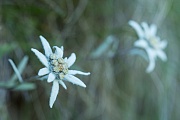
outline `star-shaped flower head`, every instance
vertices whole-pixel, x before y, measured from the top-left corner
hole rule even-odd
[[[42,76],[47,75],[48,77],[47,81],[49,82],[53,82],[51,93],[49,104],[51,109],[56,99],[57,95],[59,91],[59,84],[61,84],[66,90],[67,88],[64,82],[62,81],[67,81],[80,86],[82,87],[86,87],[86,85],[78,78],[73,75],[79,74],[83,75],[87,75],[91,74],[89,72],[87,73],[75,70],[69,70],[69,69],[74,63],[76,59],[76,57],[75,53],[72,53],[70,57],[68,59],[67,57],[63,58],[63,46],[60,48],[56,46],[53,46],[55,52],[53,52],[49,44],[46,39],[42,36],[40,36],[41,41],[45,52],[45,55],[44,55],[36,49],[32,48],[31,49],[42,63],[45,67],[40,69],[38,73],[39,76]]]
[[[147,23],[143,22],[142,21],[141,26],[136,22],[131,20],[130,22],[129,20],[129,25],[133,27],[137,33],[137,34],[139,38],[134,44],[134,46],[139,47],[143,49],[145,49],[145,50],[147,53],[149,60],[149,64],[146,70],[147,73],[148,71],[148,73],[153,71],[155,67],[155,61],[158,56],[161,60],[166,61],[167,59],[167,57],[164,51],[162,50],[165,49],[167,45],[167,41],[163,40],[161,42],[161,39],[157,36],[156,35],[157,29],[156,25],[152,24],[149,27]]]

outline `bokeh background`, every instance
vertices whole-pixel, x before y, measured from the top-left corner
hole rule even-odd
[[[179,61],[180,57],[180,22],[180,1],[178,0],[0,0],[0,79],[0,120],[93,120],[180,120],[180,75],[179,69],[180,65]],[[74,51],[77,56],[77,62],[71,67],[74,69],[91,72],[91,76],[84,76],[76,75],[88,86],[85,89],[75,85],[65,82],[68,88],[66,91],[61,87],[56,101],[52,109],[49,108],[49,98],[52,84],[45,81],[38,80],[36,76],[39,69],[43,66],[31,51],[32,47],[44,52],[38,35],[44,36],[49,41],[50,45],[64,46],[65,51],[64,55],[68,56]],[[145,72],[148,63],[145,59],[138,55],[133,55],[129,52],[134,49],[133,44],[137,39],[136,33],[128,24],[128,20],[134,20],[140,23],[144,21],[149,24],[153,23],[157,25],[158,29],[158,36],[168,41],[168,45],[165,51],[168,58],[168,62],[163,62],[157,58],[155,70],[149,74]],[[27,65],[23,71],[22,76],[25,82],[33,83],[36,87],[33,89],[26,90],[25,88],[17,90],[13,89],[19,84],[16,78],[17,82],[9,87],[7,84],[14,72],[8,61],[9,57],[18,65],[25,55],[29,55],[29,60]]]

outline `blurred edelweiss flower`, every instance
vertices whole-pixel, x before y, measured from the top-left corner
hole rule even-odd
[[[161,39],[157,36],[156,35],[157,29],[156,25],[152,24],[149,27],[147,23],[143,22],[142,22],[141,26],[136,22],[131,20],[130,22],[129,20],[129,25],[133,27],[137,33],[137,34],[139,38],[134,44],[134,46],[139,47],[145,49],[145,50],[147,53],[149,60],[149,64],[146,70],[147,73],[148,71],[148,73],[153,71],[155,67],[155,63],[156,57],[159,57],[161,60],[166,61],[167,59],[167,57],[164,51],[162,50],[165,49],[167,45],[167,41],[163,40],[161,42]]]
[[[69,69],[74,63],[76,59],[76,57],[75,53],[72,53],[70,57],[68,59],[67,57],[63,58],[63,46],[60,48],[56,46],[52,46],[55,50],[54,54],[49,44],[46,39],[42,36],[40,36],[41,41],[45,52],[45,55],[44,55],[36,49],[32,48],[31,49],[42,63],[45,67],[40,69],[38,73],[39,76],[47,75],[48,73],[48,77],[47,81],[49,82],[53,82],[49,104],[52,109],[52,107],[56,99],[57,95],[59,91],[59,84],[61,84],[66,90],[67,88],[64,82],[62,81],[67,81],[80,86],[85,87],[87,86],[81,81],[81,80],[74,76],[74,75],[79,74],[83,75],[87,75],[91,74],[89,72],[87,73],[75,70],[69,70]]]

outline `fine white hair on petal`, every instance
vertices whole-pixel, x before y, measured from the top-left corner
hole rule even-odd
[[[167,61],[167,57],[165,53],[161,50],[157,50],[156,52],[158,57],[162,60],[165,61]]]
[[[62,85],[64,89],[68,89],[67,88],[65,84],[62,80],[59,80],[59,84],[61,84]]]
[[[72,66],[74,63],[76,59],[76,57],[75,53],[70,54],[72,55],[67,59],[68,68]]]
[[[146,51],[148,55],[149,59],[149,64],[146,70],[146,72],[150,73],[151,72],[154,70],[155,66],[156,55],[156,51],[152,50],[154,49],[147,48]]]
[[[161,41],[159,47],[160,45],[161,50],[162,49],[166,48],[167,44],[168,44],[166,40],[162,40],[164,41]]]
[[[49,104],[50,108],[52,108],[55,101],[57,97],[59,90],[59,84],[57,80],[53,81],[53,84],[51,92]]]
[[[18,78],[20,82],[23,82],[23,80],[21,76],[19,71],[14,63],[11,59],[8,59],[12,67]]]
[[[52,55],[52,50],[48,42],[44,37],[40,35],[39,37],[40,37],[42,43],[45,53],[45,54],[48,58],[50,55],[51,53]]]
[[[52,73],[50,73],[48,77],[48,78],[47,82],[51,82],[56,79],[55,78],[56,76]]]
[[[134,46],[143,48],[147,48],[148,46],[148,44],[146,40],[142,39],[139,40],[135,42],[134,41]]]
[[[55,54],[56,54],[58,58],[62,58],[63,56],[63,50],[60,48],[56,46],[53,46],[53,48],[57,49],[55,50]]]
[[[72,75],[67,75],[65,76],[65,80],[66,80],[74,84],[78,85],[82,87],[86,87],[86,85],[78,78]]]
[[[39,76],[42,76],[48,74],[50,72],[48,68],[41,68],[38,73]]]
[[[49,67],[47,59],[42,53],[37,50],[33,48],[31,48],[31,52],[32,50],[38,58],[40,60],[42,64],[46,66],[48,68]]]
[[[90,72],[84,72],[76,70],[68,70],[68,74],[73,75],[79,74],[84,75],[90,75]]]
[[[137,34],[139,38],[143,38],[144,37],[144,33],[142,29],[138,23],[134,21],[130,20],[129,23],[129,25],[133,27],[137,33]]]

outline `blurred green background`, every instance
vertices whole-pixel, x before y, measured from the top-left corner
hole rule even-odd
[[[25,91],[15,91],[11,89],[0,88],[0,120],[93,120],[180,120],[180,75],[179,69],[180,65],[179,61],[180,57],[180,22],[180,1],[178,0],[0,0],[0,70],[0,82],[8,82],[14,72],[8,61],[9,57],[17,64],[22,60],[25,55],[29,55],[29,62],[22,74],[22,76],[26,82],[31,82],[36,84],[36,89]],[[87,85],[86,89],[80,87],[66,82],[68,88],[66,91],[61,87],[56,101],[52,109],[49,108],[49,98],[52,84],[45,81],[41,81],[31,77],[36,76],[39,69],[43,66],[30,49],[35,48],[43,52],[43,48],[38,35],[44,36],[49,42],[51,46],[64,46],[65,51],[64,55],[68,56],[74,51],[77,56],[77,62],[71,67],[74,69],[91,72],[90,76],[77,76]],[[169,61],[163,62],[157,58],[155,70],[149,74],[145,72],[148,62],[138,55],[130,55],[129,52],[133,47],[133,43],[137,40],[137,36],[134,30],[128,24],[128,20],[134,20],[140,23],[144,21],[150,24],[155,23],[158,28],[158,36],[168,41],[168,45],[165,50]],[[113,43],[107,43],[108,36],[113,36],[114,40]]]

